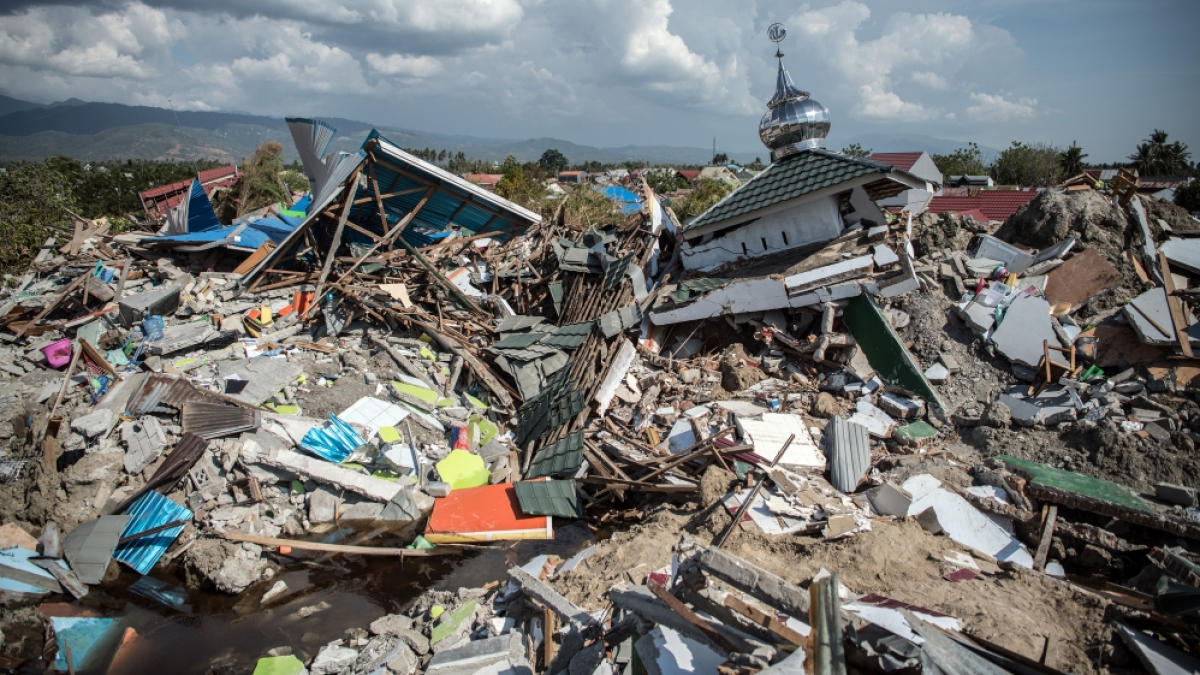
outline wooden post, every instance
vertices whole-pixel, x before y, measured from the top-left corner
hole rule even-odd
[[[1168,260],[1164,252],[1160,250],[1159,255],[1163,276],[1164,288],[1167,298],[1167,303],[1174,326],[1178,344],[1183,355],[1188,358],[1193,358],[1193,353],[1190,344],[1190,338],[1187,332],[1188,325],[1180,298],[1175,295],[1175,288]]]
[[[1043,527],[1034,562],[1034,566],[1037,571],[1043,571],[1045,566],[1054,532],[1058,506],[1056,505],[1044,506],[1044,512]]]
[[[347,185],[346,200],[327,253],[325,259],[322,271],[317,282],[314,305],[309,311],[310,314],[315,308],[320,306],[320,297],[325,283],[331,270],[337,250],[340,245],[344,229],[356,194],[360,185],[361,168],[353,175],[352,185]]]

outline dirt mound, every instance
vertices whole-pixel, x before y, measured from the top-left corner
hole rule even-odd
[[[1050,246],[1074,235],[1081,246],[1099,248],[1111,261],[1130,245],[1136,227],[1131,224],[1124,211],[1099,192],[1089,191],[1059,192],[1045,191],[1020,209],[1001,226],[995,235],[1003,240],[1039,249]]]
[[[951,213],[936,214],[925,212],[913,219],[913,228],[914,236],[912,240],[915,253],[920,258],[935,252],[947,249],[958,250],[965,250],[975,230],[966,227],[966,219]]]
[[[1147,212],[1149,224],[1153,231],[1161,235],[1161,230],[1156,221],[1162,219],[1174,232],[1189,232],[1200,231],[1200,222],[1191,217],[1187,210],[1171,202],[1150,197],[1144,196],[1140,198]]]

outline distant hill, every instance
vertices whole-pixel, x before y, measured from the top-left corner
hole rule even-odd
[[[285,163],[298,158],[284,119],[238,112],[176,111],[154,107],[90,102],[73,99],[44,105],[0,95],[0,163],[14,160],[36,161],[59,154],[87,161],[134,158],[162,160],[209,159],[238,162],[251,156],[259,143],[273,139],[283,144]],[[521,161],[536,161],[546,149],[557,148],[572,163],[595,161],[607,164],[634,161],[674,164],[705,164],[711,159],[711,149],[655,145],[600,148],[547,137],[524,140],[494,139],[378,127],[381,133],[400,147],[444,150],[478,160],[499,162],[511,154]],[[966,144],[927,136],[888,136],[876,134],[847,140],[832,138],[828,147],[836,150],[854,141],[877,152],[915,150],[947,152]],[[355,151],[373,126],[369,123],[341,118],[320,117],[338,130],[331,150]],[[768,160],[765,148],[729,153],[733,161],[747,163],[758,157]],[[985,154],[994,151],[983,147]]]

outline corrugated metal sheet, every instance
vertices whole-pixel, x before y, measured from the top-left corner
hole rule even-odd
[[[853,492],[871,464],[869,435],[866,427],[842,417],[834,417],[826,429],[825,434],[830,471],[831,484],[840,491],[846,493]]]
[[[518,349],[525,349],[538,342],[549,333],[531,332],[529,333],[512,333],[506,336],[502,339],[491,345],[491,349],[495,350]]]
[[[81,581],[88,584],[97,584],[101,582],[118,541],[130,520],[128,516],[103,516],[98,519],[84,522],[79,525],[64,539],[63,546],[65,556]]]
[[[261,425],[261,413],[247,408],[227,405],[222,403],[210,403],[191,400],[184,404],[181,417],[182,430],[186,433],[191,433],[209,440],[256,429]]]
[[[135,416],[151,413],[168,413],[183,409],[184,405],[191,400],[213,403],[232,403],[239,406],[246,405],[216,393],[196,388],[186,379],[164,374],[150,374],[144,378],[141,388],[131,396],[127,405],[127,411]]]
[[[531,516],[542,515],[569,518],[582,517],[581,505],[574,480],[548,480],[544,481],[518,481],[513,485],[522,511]]]
[[[542,339],[538,344],[541,345],[566,349],[575,349],[581,346],[594,326],[594,322],[584,322],[560,327],[553,333]]]
[[[131,518],[121,536],[125,537],[149,530],[175,521],[190,520],[193,516],[192,512],[156,492],[147,492],[132,505],[127,514]],[[139,538],[118,546],[114,554],[114,558],[126,564],[143,575],[149,572],[170,545],[182,532],[185,526],[180,525],[165,531]]]
[[[543,317],[539,317],[519,315],[505,316],[497,325],[495,331],[499,333],[517,332],[529,330],[546,322]]]
[[[114,509],[112,513],[121,513],[144,494],[164,486],[169,488],[184,476],[195,464],[207,448],[208,441],[193,434],[185,433],[180,441],[146,484]]]

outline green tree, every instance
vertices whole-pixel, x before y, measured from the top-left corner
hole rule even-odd
[[[1194,179],[1187,185],[1176,189],[1174,200],[1175,204],[1193,213],[1200,211],[1200,179]]]
[[[1042,143],[1025,144],[1014,140],[1012,145],[1000,153],[991,170],[991,175],[1000,185],[1043,186],[1058,183],[1062,174],[1061,159],[1062,151],[1054,146]]]
[[[645,179],[653,191],[659,194],[664,194],[688,187],[688,181],[673,169],[660,169],[648,171],[644,174]]]
[[[844,155],[855,158],[869,158],[872,153],[872,150],[863,148],[859,143],[853,143],[849,146],[842,149],[841,153]]]
[[[961,175],[983,175],[988,173],[988,169],[983,160],[982,153],[976,143],[972,142],[965,148],[960,148],[949,154],[935,154],[931,157],[945,177]]]
[[[686,197],[672,202],[672,207],[680,219],[686,220],[699,215],[725,197],[733,189],[727,183],[707,178],[699,180],[696,186]]]
[[[1084,171],[1085,166],[1083,159],[1089,156],[1073,141],[1071,146],[1063,151],[1060,156],[1060,162],[1063,176],[1068,178],[1079,175]]]
[[[1167,132],[1156,129],[1147,140],[1137,146],[1136,151],[1128,157],[1129,159],[1142,176],[1177,176],[1190,174],[1189,168],[1190,152],[1187,145],[1179,141],[1169,142]]]
[[[530,178],[524,166],[512,155],[508,155],[503,164],[503,178],[497,183],[496,191],[498,195],[523,206],[538,210],[540,202],[544,199],[545,191],[540,181]]]
[[[712,162],[712,166],[720,166],[728,164],[730,161],[728,155],[725,153],[718,153],[713,156]]]
[[[40,247],[57,227],[60,233],[71,232],[73,221],[67,210],[76,210],[75,180],[61,171],[71,169],[65,162],[41,162],[43,163],[10,165],[5,173],[0,174],[0,237],[6,244],[0,248],[0,273],[21,272],[30,263]]]
[[[569,163],[566,157],[558,149],[547,149],[538,160],[538,164],[551,174],[556,175],[566,169]]]

